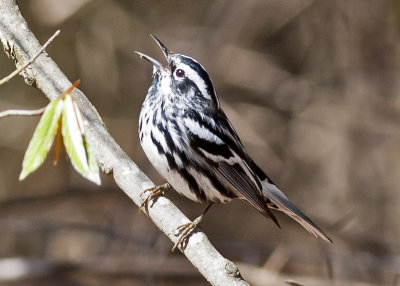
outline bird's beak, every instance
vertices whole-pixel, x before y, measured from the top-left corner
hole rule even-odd
[[[163,67],[161,63],[147,55],[137,51],[134,52],[139,55],[142,58],[148,61],[153,64],[153,67],[157,70],[161,69]]]
[[[171,54],[170,52],[162,42],[156,37],[152,34],[149,35],[156,41],[156,42],[160,47],[168,63],[169,61],[170,63],[170,54]]]
[[[160,70],[163,68],[162,64],[153,58],[147,55],[137,51],[134,52],[139,55],[142,58],[148,61],[153,64],[153,73],[158,70]],[[160,47],[165,57],[169,64],[170,58],[170,52],[162,42],[157,38],[154,35],[150,34],[150,35],[156,42]]]

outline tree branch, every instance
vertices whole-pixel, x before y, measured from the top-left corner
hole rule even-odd
[[[1,112],[0,113],[0,119],[3,118],[10,116],[37,116],[43,114],[46,108],[47,107],[44,107],[39,109],[33,110],[16,110],[12,109]]]
[[[84,118],[84,122],[88,137],[100,166],[104,172],[108,173],[112,172],[116,183],[138,206],[142,203],[141,192],[155,185],[148,178],[124,152],[108,132],[96,110],[81,91],[75,89],[72,93],[75,98]],[[204,233],[199,230],[190,237],[186,248],[183,252],[189,260],[212,285],[249,285],[242,278],[238,269],[232,262],[224,258],[211,244]],[[0,0],[0,37],[5,51],[9,58],[15,60],[17,67],[22,65],[41,49],[39,42],[29,28],[14,0]],[[25,82],[38,88],[50,99],[54,99],[72,84],[47,54],[42,54],[27,68],[21,72]],[[164,232],[172,242],[176,242],[178,238],[173,234],[179,225],[190,222],[187,217],[165,197],[160,197],[147,209],[147,214],[160,230]]]

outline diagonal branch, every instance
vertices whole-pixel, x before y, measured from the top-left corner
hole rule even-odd
[[[112,172],[116,183],[137,205],[141,205],[142,201],[140,195],[144,190],[154,186],[148,178],[124,152],[108,132],[96,110],[81,91],[75,89],[73,94],[82,113],[89,140],[92,146],[97,159],[104,172],[108,173]],[[17,5],[14,0],[0,0],[0,37],[5,51],[9,58],[15,60],[17,66],[23,65],[41,49],[39,42],[30,30]],[[184,254],[190,261],[212,285],[249,285],[242,278],[238,269],[233,263],[223,257],[211,244],[204,233],[197,231],[190,238]],[[46,54],[41,54],[22,74],[26,82],[38,88],[50,99],[54,99],[71,85],[69,81],[53,60]],[[165,197],[161,197],[145,211],[159,229],[165,233],[174,244],[178,239],[174,234],[174,230],[184,223],[188,223],[189,219]]]

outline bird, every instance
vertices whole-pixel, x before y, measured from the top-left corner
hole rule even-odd
[[[188,240],[212,205],[220,203],[226,203],[234,199],[240,199],[246,201],[260,213],[269,218],[280,228],[279,224],[272,210],[283,212],[297,222],[313,235],[331,243],[332,241],[323,230],[294,205],[253,160],[248,153],[220,104],[218,96],[208,73],[198,61],[186,55],[171,52],[156,36],[150,34],[161,49],[167,62],[165,66],[153,58],[143,53],[134,51],[142,58],[153,64],[152,82],[140,111],[138,132],[141,145],[148,159],[159,173],[168,183],[149,189],[150,193],[139,208],[148,207],[148,203],[162,193],[173,188],[180,194],[194,201],[208,204],[203,213],[192,222],[181,226],[176,230],[180,235],[172,250],[177,247],[181,250],[186,247]]]

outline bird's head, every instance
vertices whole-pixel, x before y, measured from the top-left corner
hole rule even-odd
[[[161,49],[167,61],[167,65],[163,66],[160,62],[145,54],[135,51],[141,58],[145,59],[153,64],[153,76],[161,88],[166,89],[170,89],[173,94],[183,97],[189,95],[195,96],[197,100],[206,100],[212,102],[219,109],[219,101],[211,80],[208,74],[202,65],[192,58],[184,55],[171,52],[162,42],[153,35],[151,35]],[[164,80],[166,84],[162,84]]]

